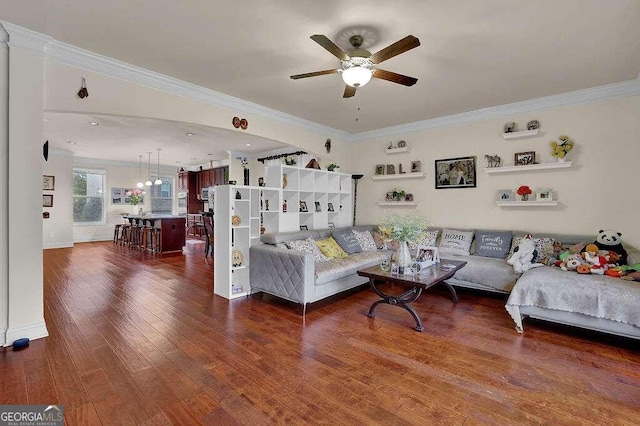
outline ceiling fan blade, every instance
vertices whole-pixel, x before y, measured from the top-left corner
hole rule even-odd
[[[295,75],[290,76],[290,78],[295,80],[298,79],[312,77],[330,74],[337,73],[338,71],[337,69],[333,69],[331,70],[326,70],[308,73]]]
[[[377,64],[389,59],[400,54],[417,47],[420,46],[420,42],[418,38],[417,38],[412,35],[410,35],[371,55],[369,59],[375,64]]]
[[[348,98],[353,97],[356,93],[356,88],[348,85],[347,85],[346,84],[344,93],[343,98]]]
[[[407,86],[413,86],[418,80],[418,79],[411,77],[380,69],[374,70],[373,77],[386,80]]]
[[[310,38],[320,45],[340,60],[345,61],[349,60],[351,58],[347,54],[324,35],[312,35]]]

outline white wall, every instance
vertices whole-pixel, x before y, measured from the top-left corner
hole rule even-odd
[[[140,207],[145,211],[150,210],[150,201],[149,194],[145,186],[145,198],[143,203],[137,206],[129,205],[115,205],[111,203],[110,193],[112,187],[135,189],[140,176],[139,163],[124,163],[105,161],[83,158],[74,158],[72,168],[106,170],[105,199],[106,225],[73,225],[72,210],[68,217],[73,229],[73,239],[75,243],[83,242],[112,240],[115,224],[123,222],[121,214],[129,214],[138,213]],[[160,175],[173,178],[174,202],[173,210],[176,211],[176,169],[172,167],[160,167]],[[144,180],[148,174],[143,166],[142,175]]]
[[[383,198],[386,192],[398,186],[413,194],[419,203],[418,209],[427,216],[434,225],[450,227],[508,229],[596,235],[599,229],[615,229],[623,233],[623,241],[640,248],[640,230],[638,219],[640,199],[634,191],[639,181],[637,170],[640,154],[640,96],[630,96],[621,98],[557,108],[465,125],[421,131],[394,137],[392,141],[406,140],[412,151],[408,154],[388,155],[384,152],[391,138],[370,140],[354,143],[353,158],[367,158],[361,169],[366,175],[358,186],[358,223],[376,223],[385,212],[375,203]],[[568,155],[574,166],[570,169],[512,174],[488,175],[483,170],[486,165],[484,154],[499,154],[507,165],[512,165],[514,152],[535,151],[539,162],[557,161],[550,154],[550,142],[563,134],[568,134],[575,142],[574,150]],[[435,189],[434,160],[477,155],[477,189]],[[553,188],[562,204],[554,208],[501,208],[496,205],[497,192],[501,189],[514,189],[524,184],[534,188]],[[371,181],[375,165],[404,163],[406,169],[412,160],[420,160],[427,177],[421,180]],[[515,121],[522,130],[530,119],[538,119],[542,125],[538,137],[506,141],[501,138],[504,122]]]
[[[73,241],[72,210],[73,209],[72,198],[72,177],[73,159],[71,151],[66,153],[62,152],[58,153],[50,152],[48,162],[43,161],[43,175],[55,176],[55,190],[42,192],[53,195],[53,207],[49,208],[42,208],[43,212],[50,212],[50,219],[42,219],[43,225],[43,248],[52,248],[73,247]]]

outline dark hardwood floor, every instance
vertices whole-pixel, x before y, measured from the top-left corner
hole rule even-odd
[[[0,352],[0,404],[64,404],[66,425],[112,424],[351,424],[638,424],[640,420],[640,355],[638,342],[527,320],[525,335],[519,335],[504,308],[505,298],[470,291],[459,291],[460,302],[453,305],[445,288],[429,289],[415,305],[425,324],[425,333],[414,332],[412,317],[405,311],[389,305],[378,306],[376,319],[366,318],[367,309],[378,297],[369,289],[312,309],[303,321],[296,306],[262,297],[244,298],[230,302],[213,294],[213,265],[202,256],[203,243],[190,241],[186,256],[157,258],[106,243],[79,243],[72,249],[44,250],[45,315],[50,337],[34,341],[26,350]]]

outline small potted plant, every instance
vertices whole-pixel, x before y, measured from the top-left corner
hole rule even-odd
[[[555,141],[551,141],[552,152],[552,156],[557,158],[559,162],[564,162],[567,154],[572,150],[574,142],[566,135],[561,135],[559,138],[559,143]]]
[[[334,163],[332,163],[327,166],[327,170],[332,172],[339,168],[340,168],[340,166]]]
[[[517,194],[521,197],[522,201],[528,201],[529,195],[533,193],[529,186],[523,185],[516,190]]]
[[[405,191],[401,189],[397,188],[393,190],[393,200],[396,201],[405,201]]]

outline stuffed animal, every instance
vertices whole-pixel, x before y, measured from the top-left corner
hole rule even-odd
[[[589,264],[591,273],[603,275],[608,268],[608,263],[605,257],[598,254],[599,251],[597,246],[594,244],[587,245],[583,254],[585,262]]]
[[[591,266],[585,263],[586,264],[581,264],[577,266],[576,271],[579,274],[590,274],[592,273],[592,269]]]
[[[565,256],[563,261],[561,265],[561,269],[565,271],[570,271],[577,270],[578,266],[582,265],[584,263],[581,256],[578,254],[571,254],[567,256]]]
[[[536,247],[531,235],[527,234],[524,238],[521,239],[519,244],[514,250],[513,254],[507,261],[508,264],[513,266],[514,270],[517,274],[521,274],[535,267],[544,266],[540,263],[532,263],[536,252]]]
[[[598,234],[594,243],[600,250],[612,251],[620,255],[620,259],[619,263],[625,265],[627,264],[627,253],[622,244],[621,233],[616,231],[608,230],[600,230]]]
[[[631,281],[640,281],[640,272],[636,271],[632,272],[631,272],[621,277],[621,279]]]

